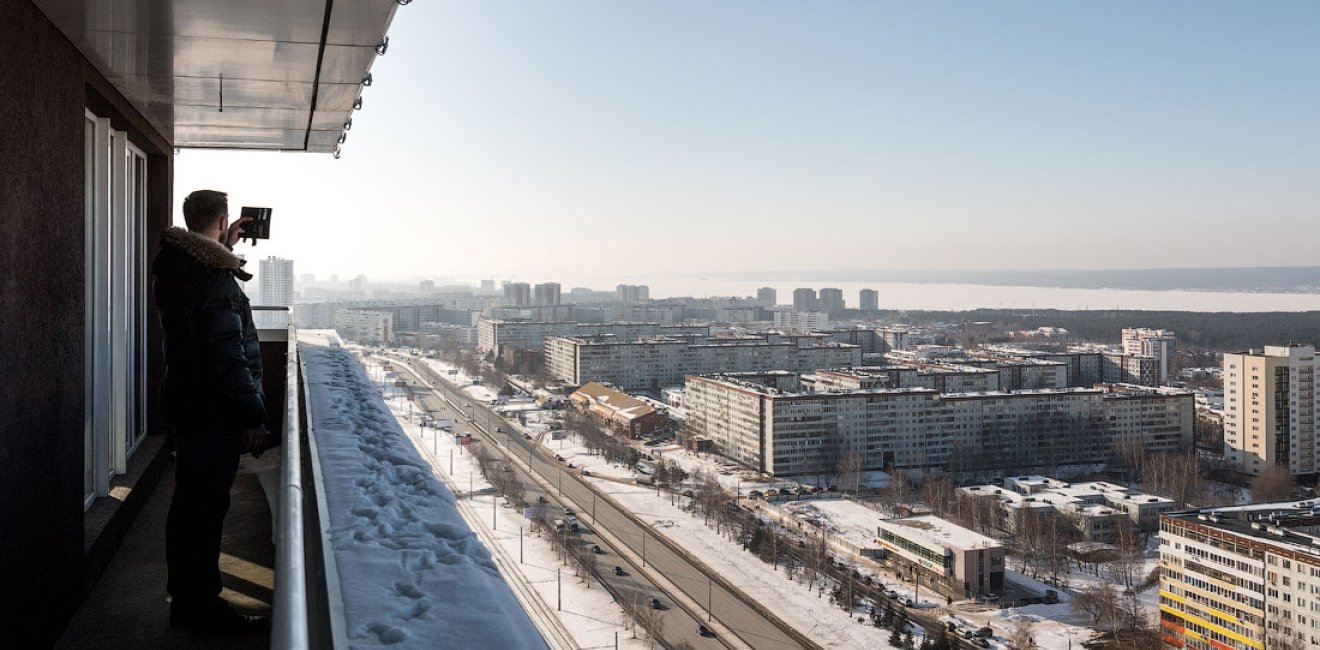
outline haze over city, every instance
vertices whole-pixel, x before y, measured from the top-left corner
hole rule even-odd
[[[247,252],[296,259],[299,273],[380,279],[609,277],[793,270],[1235,267],[1313,264],[1311,248],[1280,243],[1320,238],[1320,77],[1320,50],[1313,36],[1320,10],[1314,3],[924,3],[449,3],[419,2],[391,27],[389,51],[376,62],[339,161],[323,156],[186,150],[177,156],[176,197],[203,186],[230,191],[236,204],[275,207],[272,239]]]

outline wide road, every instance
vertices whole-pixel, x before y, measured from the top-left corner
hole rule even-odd
[[[444,392],[451,403],[471,413],[475,421],[486,424],[486,431],[494,431],[491,426],[503,428],[506,434],[495,433],[502,443],[508,443],[513,453],[565,497],[579,505],[581,519],[607,530],[651,566],[655,567],[690,599],[702,607],[706,616],[714,619],[749,646],[758,650],[790,650],[821,647],[781,621],[765,608],[745,597],[697,558],[670,543],[580,478],[576,471],[567,469],[563,464],[541,454],[534,442],[512,433],[513,427],[494,414],[487,405],[458,390],[446,379],[418,360],[393,358],[408,365],[416,374]]]
[[[599,545],[603,552],[596,556],[599,577],[620,599],[639,599],[642,607],[649,608],[652,597],[659,600],[660,636],[668,647],[715,648],[724,646],[720,637],[701,637],[697,626],[706,622],[703,609],[691,613],[675,603],[667,593],[649,580],[644,573],[624,556],[614,551],[606,541],[594,533],[595,524],[587,525],[592,515],[588,509],[577,513],[582,525],[578,537],[584,545]],[[407,380],[409,389],[416,397],[418,410],[437,418],[453,419],[453,433],[470,433],[480,440],[494,458],[507,463],[506,449],[524,463],[531,459],[540,460],[539,455],[531,454],[531,443],[517,434],[507,436],[496,432],[500,428],[512,432],[512,426],[486,409],[474,411],[479,419],[474,430],[467,413],[458,413],[437,394],[442,390],[455,405],[468,403],[467,396],[451,389],[448,384],[433,377],[437,384],[430,386]],[[543,492],[536,481],[526,474],[518,463],[508,463],[524,486],[526,499],[532,503],[545,496],[549,511],[562,513],[564,502],[558,493],[558,474],[541,473],[543,481],[552,480],[553,489]],[[579,508],[589,508],[589,498],[575,501]],[[571,494],[570,481],[563,484],[565,494]],[[623,575],[615,575],[615,566],[622,568]],[[429,370],[419,363],[415,372]],[[460,486],[454,486],[456,494],[462,499]],[[400,359],[390,359],[397,365]],[[551,467],[558,473],[561,468]]]

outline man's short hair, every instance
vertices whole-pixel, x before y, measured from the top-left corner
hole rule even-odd
[[[212,226],[222,216],[228,213],[227,193],[213,190],[197,190],[188,195],[185,199],[182,206],[185,223],[190,231],[201,232]]]

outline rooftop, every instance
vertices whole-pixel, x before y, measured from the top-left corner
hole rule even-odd
[[[952,546],[961,549],[985,549],[1003,547],[998,541],[934,516],[924,515],[912,517],[884,520],[879,523],[882,527],[894,529],[898,533],[910,539],[918,539],[944,547]]]

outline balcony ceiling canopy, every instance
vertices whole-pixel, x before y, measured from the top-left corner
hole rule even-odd
[[[351,114],[398,5],[393,0],[33,0],[117,89],[176,147],[262,149],[333,152]]]

